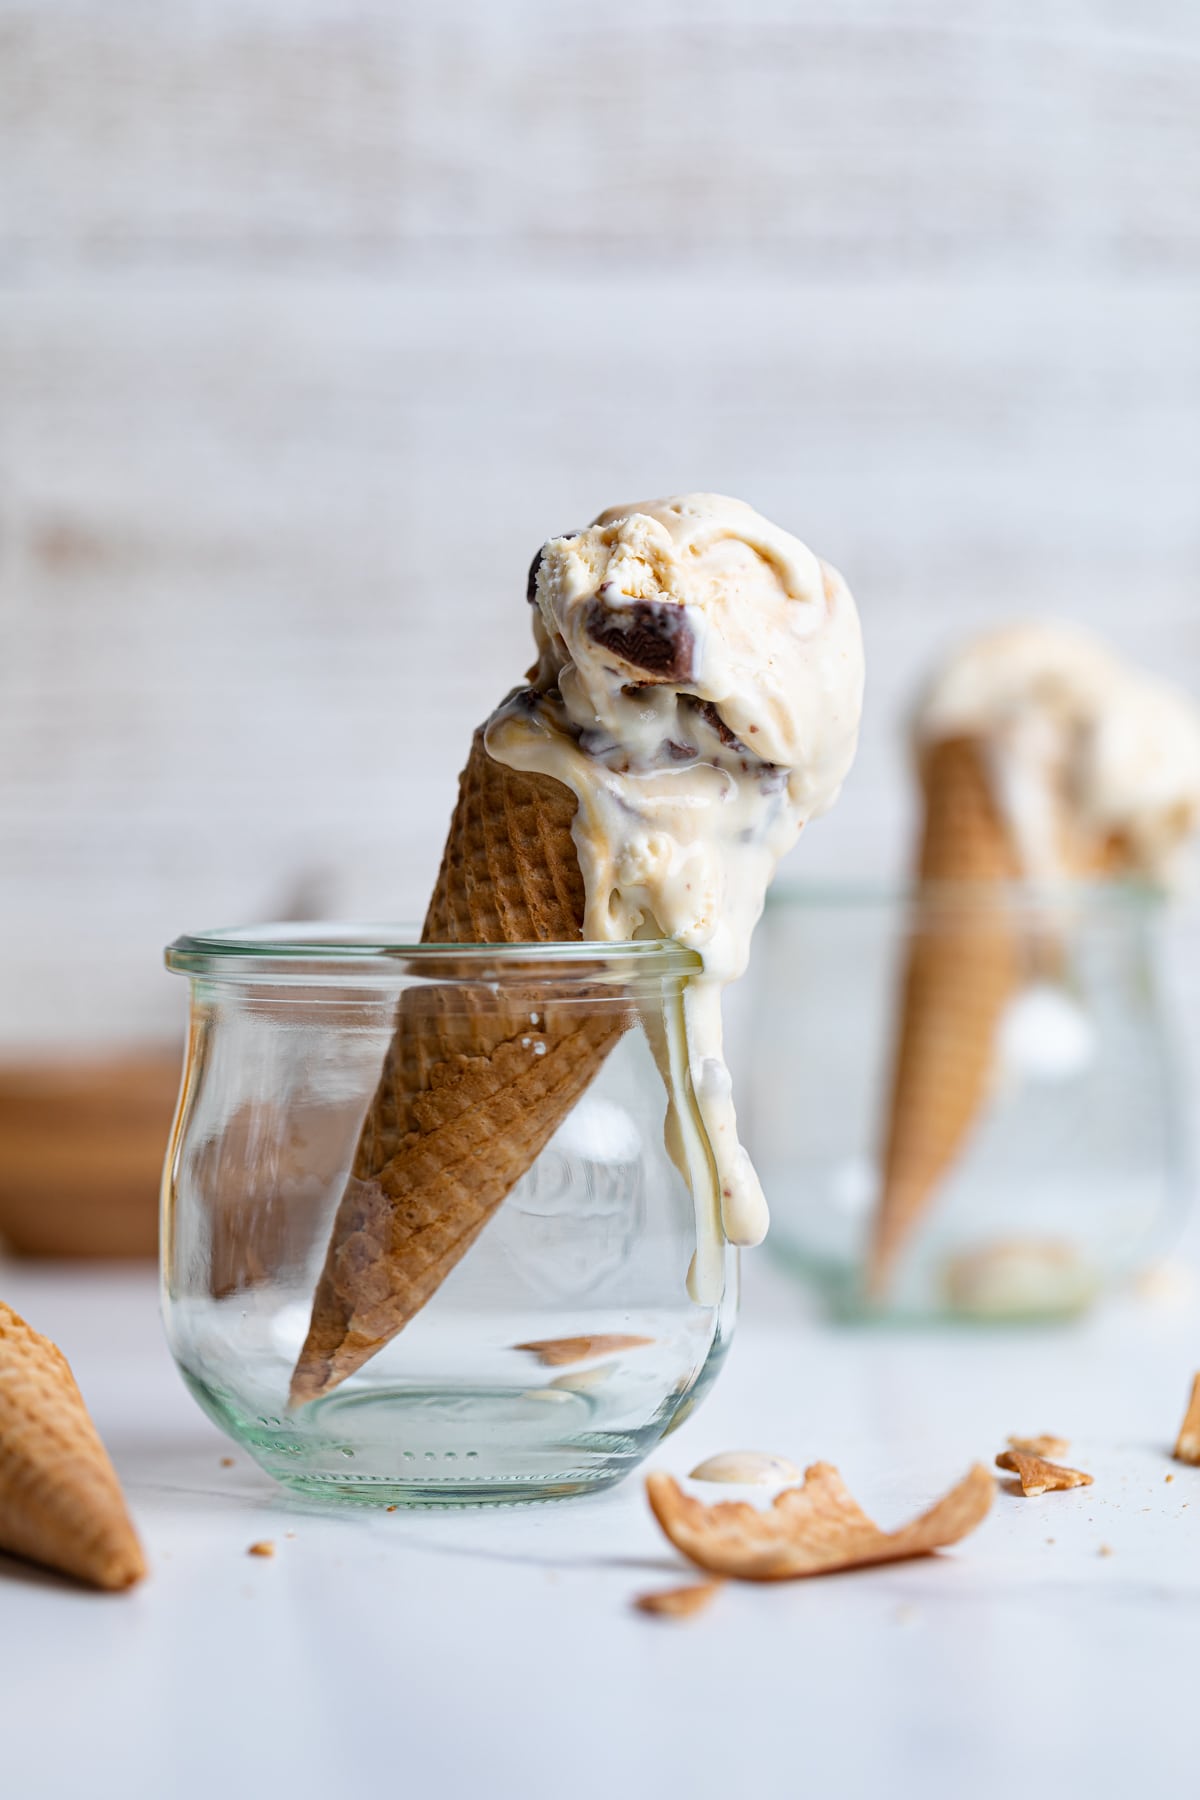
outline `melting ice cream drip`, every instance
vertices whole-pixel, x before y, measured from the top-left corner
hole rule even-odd
[[[766,1203],[749,1157],[739,1142],[730,1076],[722,1054],[721,989],[745,971],[751,937],[779,859],[792,847],[806,822],[833,805],[854,756],[863,696],[863,647],[853,600],[840,577],[799,542],[735,499],[696,494],[609,510],[584,531],[547,542],[529,570],[538,656],[528,687],[514,693],[490,720],[486,741],[491,756],[511,767],[550,775],[571,789],[579,802],[573,832],[586,892],[585,938],[598,942],[662,935],[698,952],[703,970],[689,982],[679,1022],[666,1017],[650,1037],[673,1094],[667,1141],[695,1190],[710,1180],[728,1241],[745,1246],[760,1241],[767,1227]],[[693,1103],[703,1123],[712,1162],[689,1127]],[[682,1030],[684,1070],[671,1037]]]

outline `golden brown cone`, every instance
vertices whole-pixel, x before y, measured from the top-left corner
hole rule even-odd
[[[146,1572],[140,1545],[126,1509],[118,1479],[89,1416],[65,1358],[59,1350],[0,1301],[0,1550],[51,1567],[102,1589],[121,1590],[139,1581]]]
[[[996,1029],[1018,981],[1018,945],[1003,900],[980,886],[979,897],[939,908],[936,896],[911,933],[902,991],[883,1164],[883,1179],[868,1260],[867,1292],[876,1299],[887,1292],[897,1258],[937,1187],[956,1158],[982,1106],[991,1077]],[[971,739],[948,739],[929,748],[922,772],[926,816],[918,866],[919,883],[994,883],[1011,881],[1020,874],[1016,853],[993,797],[981,751]]]
[[[928,888],[928,910],[911,933],[900,1008],[883,1163],[883,1180],[868,1259],[867,1292],[875,1300],[886,1295],[898,1258],[981,1113],[992,1076],[997,1027],[1022,978],[1057,979],[1064,949],[1053,930],[1032,925],[1022,938],[1009,905],[994,884],[1016,881],[1022,873],[1020,858],[993,794],[981,743],[961,736],[931,745],[923,761],[924,825],[917,870],[920,889]],[[1116,873],[1128,864],[1128,849],[1117,840],[1087,843],[1060,797],[1056,832],[1061,866],[1074,879]],[[939,902],[938,885],[951,884]]]
[[[350,1180],[337,1214],[307,1336],[293,1376],[290,1402],[300,1405],[332,1390],[393,1338],[432,1297],[583,1092],[627,1021],[616,1009],[546,1003],[534,990],[525,1002],[512,991],[432,986],[405,990],[380,1083],[364,1123]],[[570,827],[577,807],[573,793],[549,777],[512,771],[488,757],[480,730],[474,738],[423,932],[424,942],[555,942],[581,939],[586,896]]]

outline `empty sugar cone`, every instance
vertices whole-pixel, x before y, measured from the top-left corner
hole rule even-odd
[[[65,1358],[56,1347],[0,1302],[0,1550],[51,1567],[101,1589],[120,1590],[135,1584],[146,1574],[143,1556],[114,1470],[93,1425]]]
[[[434,1295],[584,1091],[629,1019],[619,1007],[547,1002],[541,991],[446,984],[409,988],[402,994],[382,1076],[364,1122],[350,1179],[337,1213],[307,1335],[292,1378],[291,1404],[304,1404],[335,1388],[397,1335]],[[422,937],[431,944],[575,942],[583,935],[584,887],[571,831],[577,799],[553,778],[513,771],[488,756],[481,731],[474,738]]]
[[[887,1292],[898,1257],[963,1145],[984,1104],[991,1081],[997,1028],[1020,978],[1020,949],[1010,909],[995,886],[1019,876],[1016,852],[992,794],[981,750],[971,739],[949,739],[929,747],[922,772],[926,816],[918,870],[921,884],[956,884],[953,888],[931,885],[910,936],[901,998],[883,1162],[883,1178],[868,1260],[868,1293],[877,1299]]]

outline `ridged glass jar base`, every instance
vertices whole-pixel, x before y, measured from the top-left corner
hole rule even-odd
[[[504,1387],[380,1387],[368,1393],[336,1394],[283,1416],[247,1414],[233,1396],[186,1374],[187,1384],[204,1411],[272,1477],[294,1491],[323,1502],[361,1506],[466,1506],[536,1502],[597,1492],[619,1481],[692,1412],[718,1373],[727,1346],[714,1344],[698,1378],[685,1394],[671,1394],[641,1426],[610,1422],[637,1413],[637,1396],[627,1392],[630,1376],[603,1364],[593,1365],[592,1376],[603,1377],[592,1392],[552,1384]]]

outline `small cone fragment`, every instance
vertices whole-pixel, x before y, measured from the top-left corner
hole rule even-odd
[[[577,1337],[524,1342],[513,1346],[515,1350],[534,1354],[542,1365],[551,1367],[568,1366],[653,1344],[654,1339],[643,1336],[612,1334],[599,1334]]]
[[[996,1466],[1016,1474],[1023,1497],[1039,1497],[1047,1492],[1092,1485],[1094,1479],[1090,1474],[1054,1463],[1041,1456],[1010,1449],[996,1456]]]
[[[943,908],[935,897],[913,930],[909,944],[883,1162],[883,1184],[869,1253],[868,1292],[877,1299],[887,1291],[899,1255],[937,1188],[958,1155],[980,1111],[990,1083],[997,1027],[1019,981],[1018,947],[1002,896],[991,895],[987,885],[1012,881],[1020,873],[1016,853],[992,794],[980,747],[967,739],[949,739],[930,747],[924,763],[925,826],[919,864],[920,883],[979,884],[973,893],[962,885],[949,892]]]
[[[98,1588],[119,1591],[141,1580],[147,1570],[114,1470],[93,1425],[65,1358],[56,1346],[36,1332],[8,1307],[0,1302],[0,1550],[48,1566]]]
[[[633,1603],[636,1610],[652,1616],[678,1619],[695,1616],[708,1608],[723,1586],[722,1580],[715,1579],[665,1590],[651,1591],[637,1596]]]
[[[588,1008],[582,992],[568,1004],[549,1002],[534,988],[526,999],[506,984],[501,994],[479,987],[425,986],[404,991],[380,1084],[364,1122],[350,1180],[338,1211],[306,1338],[292,1379],[291,1404],[303,1404],[336,1387],[402,1330],[435,1293],[571,1110],[629,1020],[614,1006]],[[513,771],[489,757],[480,731],[474,739],[422,937],[432,943],[526,943],[580,940],[586,896],[571,831],[577,799],[565,786],[547,777]]]
[[[1174,1458],[1191,1466],[1200,1466],[1200,1372],[1194,1378],[1188,1408],[1173,1451]]]

